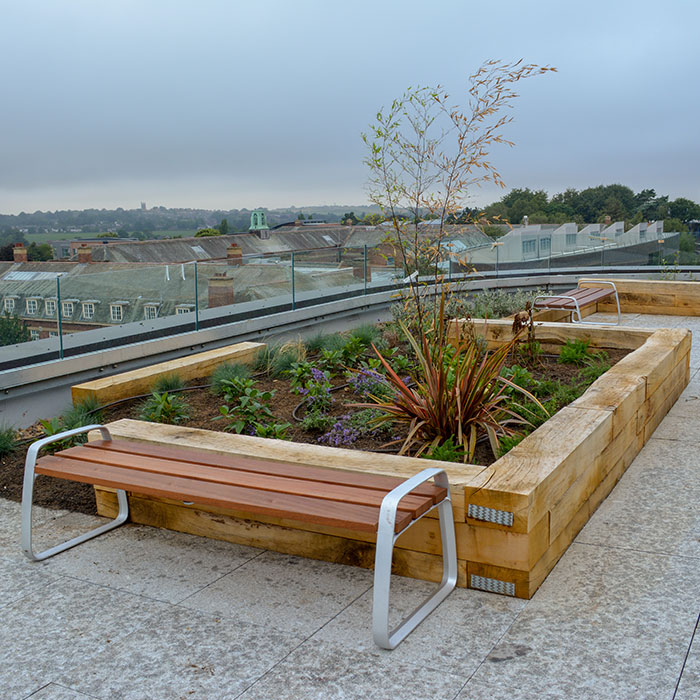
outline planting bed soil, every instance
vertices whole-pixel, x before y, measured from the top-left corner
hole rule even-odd
[[[295,408],[298,418],[303,418],[304,407],[299,407],[301,396],[291,392],[289,380],[255,377],[257,390],[275,392],[271,405],[277,422],[291,424],[286,437],[294,442],[318,444],[323,432],[304,430],[294,416]],[[35,503],[40,506],[96,514],[94,488],[90,485],[38,476],[35,488]],[[178,393],[186,400],[189,407],[189,418],[179,423],[184,426],[214,430],[223,430],[224,421],[216,419],[224,399],[213,394],[209,388],[197,388]],[[27,444],[0,458],[0,497],[15,501],[21,500],[24,461]],[[536,362],[524,362],[521,358],[518,363],[530,371],[536,380],[559,380],[563,385],[574,381],[581,368],[575,365],[558,363],[556,355],[545,355]],[[372,451],[398,452],[401,443],[387,447],[386,442],[406,437],[399,430],[372,436],[361,436],[355,442],[337,445],[345,448]],[[332,380],[334,401],[328,414],[338,418],[358,409],[348,408],[347,403],[363,402],[362,398],[355,394],[342,377]],[[102,422],[106,423],[125,418],[139,418],[143,399],[136,399],[121,403],[103,411]],[[471,464],[489,465],[495,460],[487,442],[480,442]],[[40,423],[20,432],[20,440],[37,439],[45,434]],[[628,354],[628,350],[611,349],[606,351],[608,356],[607,363],[613,365]],[[208,377],[189,381],[190,386],[209,383]]]

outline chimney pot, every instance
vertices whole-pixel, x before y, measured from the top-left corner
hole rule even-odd
[[[78,249],[78,263],[89,263],[93,262],[92,257],[92,248],[83,243]]]
[[[234,298],[233,279],[227,276],[226,273],[216,273],[208,280],[208,307],[211,308],[233,304]]]
[[[15,243],[13,250],[13,256],[14,262],[28,262],[28,254],[26,246],[22,243]]]

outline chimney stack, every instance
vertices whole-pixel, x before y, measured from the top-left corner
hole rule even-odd
[[[81,244],[77,251],[78,255],[78,263],[92,263],[92,248],[85,244]]]
[[[24,262],[28,262],[28,254],[26,246],[22,243],[15,243],[13,250],[13,258],[15,263]]]
[[[227,260],[229,265],[242,265],[242,250],[240,246],[236,243],[232,243],[227,249]]]
[[[209,308],[213,308],[233,304],[234,298],[233,279],[227,276],[226,273],[216,273],[209,278],[208,287],[208,304]]]

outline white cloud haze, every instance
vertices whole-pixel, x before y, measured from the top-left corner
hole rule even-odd
[[[700,150],[696,134],[700,100],[695,34],[700,21],[700,5],[691,0],[569,3],[544,1],[476,3],[472,1],[323,3],[306,1],[244,3],[209,0],[200,2],[39,0],[31,3],[3,3],[0,43],[3,105],[0,115],[0,213],[92,207],[136,207],[142,199],[153,205],[228,208],[365,202],[362,132],[380,108],[410,85],[442,83],[455,95],[466,87],[466,77],[486,59],[524,60],[558,67],[558,73],[524,81],[507,134],[517,147],[495,149],[491,157],[509,187],[546,188],[549,192],[619,182],[637,190],[652,186],[660,193],[700,200]],[[499,190],[474,191],[474,204],[481,205],[501,196]]]

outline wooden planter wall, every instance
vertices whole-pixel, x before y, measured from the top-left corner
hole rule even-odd
[[[236,344],[192,355],[76,385],[72,386],[72,399],[74,404],[93,397],[101,406],[120,399],[148,393],[154,381],[159,378],[171,374],[176,373],[183,381],[187,381],[209,375],[219,365],[225,363],[247,364],[253,361],[257,353],[265,347],[265,343],[242,342]]]
[[[530,598],[593,512],[611,490],[689,381],[690,331],[587,327],[555,323],[538,325],[537,338],[547,348],[559,347],[569,338],[587,339],[596,348],[626,348],[635,350],[594,383],[583,396],[548,421],[490,467],[433,462],[445,468],[450,480],[455,514],[459,569],[458,585]],[[132,521],[323,560],[368,567],[373,566],[374,538],[365,534],[227,511],[132,495],[130,499]],[[109,426],[115,437],[182,445],[225,453],[244,454],[352,471],[367,471],[409,477],[431,464],[422,459],[271,440],[121,419]],[[441,575],[440,537],[437,518],[424,518],[399,539],[394,558],[394,573],[437,581]],[[511,334],[509,321],[476,322],[491,347],[507,341]],[[107,489],[96,488],[98,511],[107,517],[116,515],[116,497]]]
[[[700,282],[635,279],[618,279],[601,277],[597,279],[614,282],[617,287],[621,313],[696,316],[700,315]],[[584,318],[597,312],[616,313],[617,309],[614,299],[609,299],[589,305],[580,310]],[[569,321],[570,312],[563,310],[543,310],[535,313],[536,320],[550,322]],[[581,282],[581,286],[590,287],[600,286],[595,281]]]

